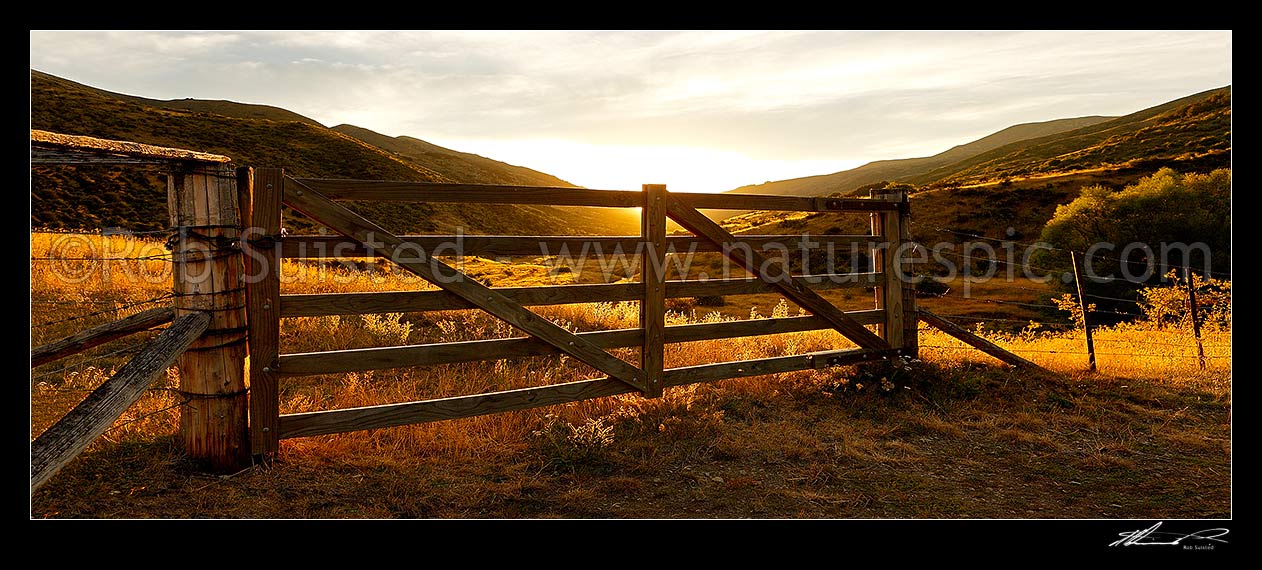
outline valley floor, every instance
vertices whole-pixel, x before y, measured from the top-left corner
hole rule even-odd
[[[691,390],[671,389],[663,400],[647,402],[628,395],[618,412],[598,418],[589,438],[571,437],[571,426],[543,410],[520,412],[541,427],[532,435],[514,440],[486,440],[475,450],[419,450],[404,443],[422,426],[287,441],[278,461],[227,477],[201,475],[180,459],[170,436],[98,446],[71,464],[32,499],[33,518],[856,518],[1208,518],[1231,517],[1230,395],[1218,382],[1203,378],[1187,384],[1075,374],[1024,375],[983,363],[927,364],[891,384],[875,378],[860,390],[862,374],[844,381],[809,373],[723,382]]]

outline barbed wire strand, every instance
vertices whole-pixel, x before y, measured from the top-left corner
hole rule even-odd
[[[168,293],[161,296],[150,299],[124,304],[114,308],[97,311],[67,318],[50,321],[32,325],[33,330],[53,325],[111,313],[124,309],[151,303],[174,297],[173,293]]]
[[[101,231],[91,232],[71,230],[64,230],[48,229],[38,230],[37,233],[53,234],[58,235],[76,235],[102,237],[111,237],[120,236],[125,237],[135,235],[150,235],[170,233],[176,230],[168,228],[167,229],[134,231],[132,230],[125,230],[117,233],[105,234]]]
[[[31,257],[30,261],[141,261],[152,260],[173,261],[172,254],[168,253],[166,254],[157,254],[148,256],[132,257]]]
[[[91,357],[83,358],[59,368],[30,377],[32,381],[52,375],[67,373],[67,369],[82,366],[87,363],[96,361],[133,351],[138,351],[148,345],[149,341],[140,341],[107,353]],[[52,364],[51,362],[44,365]]]
[[[1085,356],[1089,355],[1085,351],[1081,352],[1068,350],[1062,351],[1039,349],[1011,348],[1004,349],[1016,353],[1024,352],[1029,353],[1041,353],[1060,354],[1080,356]],[[979,350],[970,346],[958,346],[928,345],[920,344],[919,348],[964,350]],[[1144,356],[1146,357],[1154,355],[1142,355],[1130,353],[1095,352],[1096,356]],[[1186,355],[1164,354],[1155,356],[1165,358],[1200,358],[1196,355]],[[1210,359],[1219,359],[1230,358],[1230,356],[1224,356],[1220,355],[1214,356],[1207,355],[1203,358]]]
[[[996,238],[927,225],[911,220],[911,225],[970,238],[982,239],[1002,243],[1012,243],[1046,250],[1070,252],[1085,256],[1088,252],[1052,246],[1052,244],[1028,242],[1020,240]],[[1090,255],[1094,259],[1108,260],[1137,265],[1148,266],[1152,264],[1147,261],[1135,261],[1093,253]],[[1199,268],[1186,265],[1166,264],[1166,268],[1197,269],[1205,270],[1203,267]],[[1211,270],[1212,274],[1231,276],[1231,272]]]
[[[1049,308],[1060,310],[1059,306],[1049,303],[1029,303],[1009,301],[990,299],[975,299],[979,301],[993,304],[1010,305],[1024,306],[1028,307]],[[974,299],[966,298],[965,299],[973,300]]]
[[[1064,327],[1076,327],[1076,325],[1069,323],[1061,323],[1033,320],[1035,319],[1027,319],[1023,320],[1019,319],[993,318],[985,317],[974,317],[965,315],[941,314],[938,316],[960,319],[979,321],[985,321],[1008,322],[1019,323],[1028,325],[1032,322],[1040,325]]]
[[[169,411],[189,403],[192,398],[187,398],[169,406],[150,412],[115,425],[104,431],[108,432],[120,428],[131,423],[138,422],[158,414]]]

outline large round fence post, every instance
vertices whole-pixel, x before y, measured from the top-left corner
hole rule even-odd
[[[179,359],[180,393],[185,402],[181,409],[181,436],[187,456],[208,469],[221,472],[240,469],[249,463],[248,402],[244,364],[247,350],[243,257],[238,241],[241,232],[236,173],[229,165],[189,162],[174,170],[168,177],[168,198],[173,236],[173,273],[176,317],[189,313],[204,312],[211,316],[211,325]]]

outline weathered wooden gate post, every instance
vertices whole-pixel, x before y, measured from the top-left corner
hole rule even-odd
[[[186,403],[181,409],[181,436],[187,455],[211,471],[233,471],[248,465],[250,454],[248,423],[248,399],[245,381],[246,331],[245,295],[242,277],[243,257],[238,241],[241,232],[236,173],[231,166],[188,161],[173,169],[168,178],[168,200],[171,226],[176,232],[173,242],[173,273],[176,317],[190,313],[205,312],[211,316],[210,328],[179,358],[180,392]]]

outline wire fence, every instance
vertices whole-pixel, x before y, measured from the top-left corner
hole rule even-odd
[[[1065,248],[1057,247],[1045,242],[1031,242],[1013,239],[995,238],[977,234],[922,224],[913,220],[911,225],[930,230],[973,239],[980,239],[1003,244],[1012,244],[1050,251],[1057,251],[1076,254],[1080,256],[1107,261],[1114,261],[1131,265],[1147,267],[1152,265],[1152,260],[1138,261],[1103,255],[1097,252],[1083,251]],[[1185,271],[1192,270],[1202,270],[1204,267],[1194,267],[1187,265],[1163,263],[1164,267],[1181,269]],[[1230,271],[1212,270],[1212,275],[1231,277]]]

